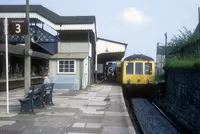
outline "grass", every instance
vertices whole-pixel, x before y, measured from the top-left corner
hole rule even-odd
[[[164,66],[164,69],[173,68],[180,68],[191,69],[195,69],[199,68],[200,70],[200,59],[170,59],[172,60],[168,60]]]

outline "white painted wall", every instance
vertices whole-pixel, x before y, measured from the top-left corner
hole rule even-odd
[[[97,73],[103,73],[103,64],[97,64]]]
[[[69,74],[65,73],[67,74],[58,73],[58,62],[59,58],[58,60],[56,59],[52,59],[54,60],[49,60],[49,76],[60,76],[69,75],[73,75],[77,77],[78,78],[80,78],[81,74],[79,73],[81,72],[80,69],[81,67],[82,69],[81,62],[80,60],[76,60],[75,65],[76,63],[75,68],[75,72],[77,73],[71,73],[73,74],[67,73]],[[61,59],[64,60],[66,59]],[[66,60],[68,60],[67,58]]]
[[[89,55],[91,58],[92,56],[92,45],[89,41],[88,43]]]
[[[88,42],[58,42],[58,53],[60,52],[64,53],[71,52],[86,52],[90,53],[89,48],[90,47]]]
[[[156,57],[156,61],[157,65],[158,68],[162,68],[164,66],[165,62],[165,55],[159,55],[159,53]]]
[[[122,44],[118,43],[117,43],[106,41],[99,39],[96,44],[96,50],[98,54],[101,53],[106,53],[106,50],[107,48],[108,52],[125,52],[126,46]]]

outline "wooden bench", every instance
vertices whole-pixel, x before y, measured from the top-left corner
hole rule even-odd
[[[21,108],[19,113],[21,114],[22,113],[29,113],[34,114],[35,113],[33,109],[33,103],[34,89],[36,87],[32,86],[31,86],[29,91],[31,91],[28,96],[24,99],[19,99],[20,105],[21,103]]]

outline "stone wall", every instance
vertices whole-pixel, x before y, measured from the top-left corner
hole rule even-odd
[[[193,128],[200,133],[200,127],[199,129],[200,123],[200,68],[199,70],[195,69],[170,69],[166,71],[167,73],[166,94],[167,104],[168,108],[189,124]]]

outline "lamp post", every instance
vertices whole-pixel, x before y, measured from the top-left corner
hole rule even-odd
[[[167,33],[164,34],[165,38],[165,58],[167,61]]]
[[[24,92],[24,93],[25,98],[27,94],[30,86],[31,84],[31,70],[30,72],[31,68],[31,57],[28,53],[30,50],[30,30],[29,21],[30,23],[29,16],[29,9],[30,11],[29,7],[30,9],[29,4],[29,0],[26,0],[26,18],[28,22],[28,33],[25,37],[25,55],[24,59],[25,57],[24,68],[24,89],[25,87]]]
[[[199,25],[198,23],[199,27],[198,29],[199,33],[198,36],[199,34],[199,39],[200,37],[200,7],[198,7],[198,13]]]

